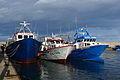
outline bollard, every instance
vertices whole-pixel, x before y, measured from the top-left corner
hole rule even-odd
[[[7,72],[6,76],[10,76],[10,70],[7,70]]]

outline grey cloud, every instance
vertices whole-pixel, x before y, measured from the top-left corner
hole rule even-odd
[[[111,15],[118,14],[115,12],[119,10],[114,7],[118,6],[117,7],[120,5],[116,5],[120,1],[116,0],[112,1],[114,0],[34,0],[36,1],[30,0],[22,0],[18,1],[14,0],[8,0],[3,4],[7,4],[5,5],[7,6],[3,7],[8,9],[8,13],[2,14],[0,14],[0,16],[3,16],[3,21],[12,21],[10,20],[14,21],[21,20],[27,18],[29,18],[35,20],[44,19],[48,18],[52,20],[52,19],[56,19],[61,20],[61,18],[66,17],[66,16],[70,18],[71,19],[73,19],[73,17],[78,16],[80,20],[83,19],[87,19],[91,18],[91,17],[95,19],[98,18],[102,17],[107,16],[107,12],[109,12],[108,16],[109,14],[110,16],[110,12],[113,11],[113,13],[111,13]],[[14,16],[18,16],[19,17],[14,17]],[[52,17],[49,17],[50,15]],[[7,19],[4,18],[8,17],[7,18]],[[112,7],[113,9],[110,8]]]
[[[117,31],[118,33],[118,26],[120,26],[120,15],[119,17],[120,11],[120,4],[119,6],[120,1],[118,0],[0,0],[0,25],[2,30],[1,31],[0,29],[1,33],[6,33],[2,31],[6,31],[6,32],[8,31],[3,28],[6,27],[7,28],[11,27],[11,32],[13,32],[16,25],[11,25],[14,24],[16,24],[16,22],[20,22],[24,20],[29,20],[27,21],[32,22],[32,26],[36,26],[38,29],[40,33],[46,32],[45,27],[47,23],[49,26],[49,32],[54,32],[52,31],[58,32],[60,25],[63,31],[67,31],[68,27],[68,26],[65,25],[70,25],[72,26],[70,30],[76,29],[75,28],[75,17],[77,17],[77,24],[79,25],[84,24],[88,24],[88,26],[96,28],[96,27],[103,28],[106,30],[109,28],[114,27],[116,27],[117,29],[112,32],[116,35],[118,34],[114,31]],[[2,25],[6,23],[7,25]],[[104,35],[101,33],[100,33],[100,34]],[[9,24],[10,22],[11,24]],[[96,31],[95,33],[97,33]]]

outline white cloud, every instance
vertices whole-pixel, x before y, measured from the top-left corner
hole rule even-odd
[[[0,8],[0,13],[7,13],[8,12],[8,8]]]
[[[0,2],[6,2],[6,0],[0,0]]]
[[[15,21],[20,22],[18,21],[26,20],[35,21],[39,23],[39,21],[46,21],[42,23],[47,24],[47,21],[51,21],[49,22],[52,24],[61,24],[65,29],[65,26],[63,25],[69,24],[73,26],[74,26],[74,21],[76,15],[78,18],[78,25],[81,24],[85,24],[92,25],[95,27],[97,26],[98,28],[98,25],[103,27],[107,26],[120,26],[120,15],[119,17],[120,11],[120,4],[119,6],[120,0],[0,0],[0,24],[3,23],[5,23],[10,22],[10,23]],[[54,30],[57,27],[51,25],[50,28]],[[117,34],[115,31],[113,32],[116,34]],[[0,25],[0,26],[1,27],[3,26]],[[11,26],[10,24],[9,26]],[[2,33],[2,30],[1,31]],[[4,34],[4,31],[3,32]]]
[[[95,20],[98,19],[103,18],[107,18],[105,17],[108,16],[103,14],[107,14],[107,12],[113,11],[115,14],[115,10],[118,11],[118,7],[117,9],[115,6],[120,7],[117,5],[116,4],[120,2],[117,0],[85,0],[36,0],[18,0],[20,1],[12,0],[6,0],[6,1],[1,9],[0,7],[0,17],[2,20],[3,21],[7,21],[5,22],[12,21],[22,20],[26,18],[27,18],[35,20],[46,19],[46,18],[50,20],[56,19],[61,20],[61,19],[66,20],[68,19],[71,20],[76,16],[78,16],[81,22],[83,18],[89,21],[88,19],[93,18],[97,18],[93,20],[97,21]],[[1,2],[5,0],[0,0]],[[101,15],[103,15],[104,16],[102,18]],[[116,8],[114,9],[114,6]],[[62,18],[66,17],[65,18],[65,19]],[[108,8],[113,8],[111,9]],[[91,21],[94,19],[90,20]]]
[[[49,3],[56,2],[58,0],[38,0],[37,3]]]
[[[4,18],[8,12],[8,8],[0,8],[0,18]]]

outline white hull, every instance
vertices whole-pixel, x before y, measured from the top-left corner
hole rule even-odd
[[[73,46],[64,46],[62,47],[50,49],[42,53],[40,56],[41,59],[50,60],[66,60],[68,56],[70,53],[74,48]]]

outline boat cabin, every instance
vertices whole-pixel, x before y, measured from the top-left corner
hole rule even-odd
[[[42,44],[41,51],[44,51],[50,49],[59,47],[67,45],[67,44],[64,43],[64,40],[59,37],[56,37],[55,34],[53,38],[53,34],[52,37],[46,37],[42,38],[44,39],[44,42]]]
[[[35,34],[31,32],[31,31],[27,25],[28,25],[30,24],[25,22],[27,21],[22,22],[24,23],[19,23],[22,25],[20,30],[14,34],[13,39],[14,37],[14,41],[18,41],[26,38],[30,38],[35,39]]]
[[[30,38],[35,39],[35,35],[32,33],[17,33],[15,37],[15,40],[18,41],[26,38]]]
[[[76,44],[78,44],[78,47],[88,47],[96,45],[98,45],[100,44],[96,42],[96,39],[78,39],[77,41],[76,39]]]
[[[75,37],[75,41],[73,43],[76,47],[77,48],[83,48],[93,46],[101,44],[97,42],[96,41],[96,37],[94,36],[89,35],[88,31],[86,29],[82,28],[82,29],[76,31]]]
[[[47,42],[51,49],[52,48],[53,48],[61,46],[64,42],[63,41],[65,40],[59,39],[48,39]]]

